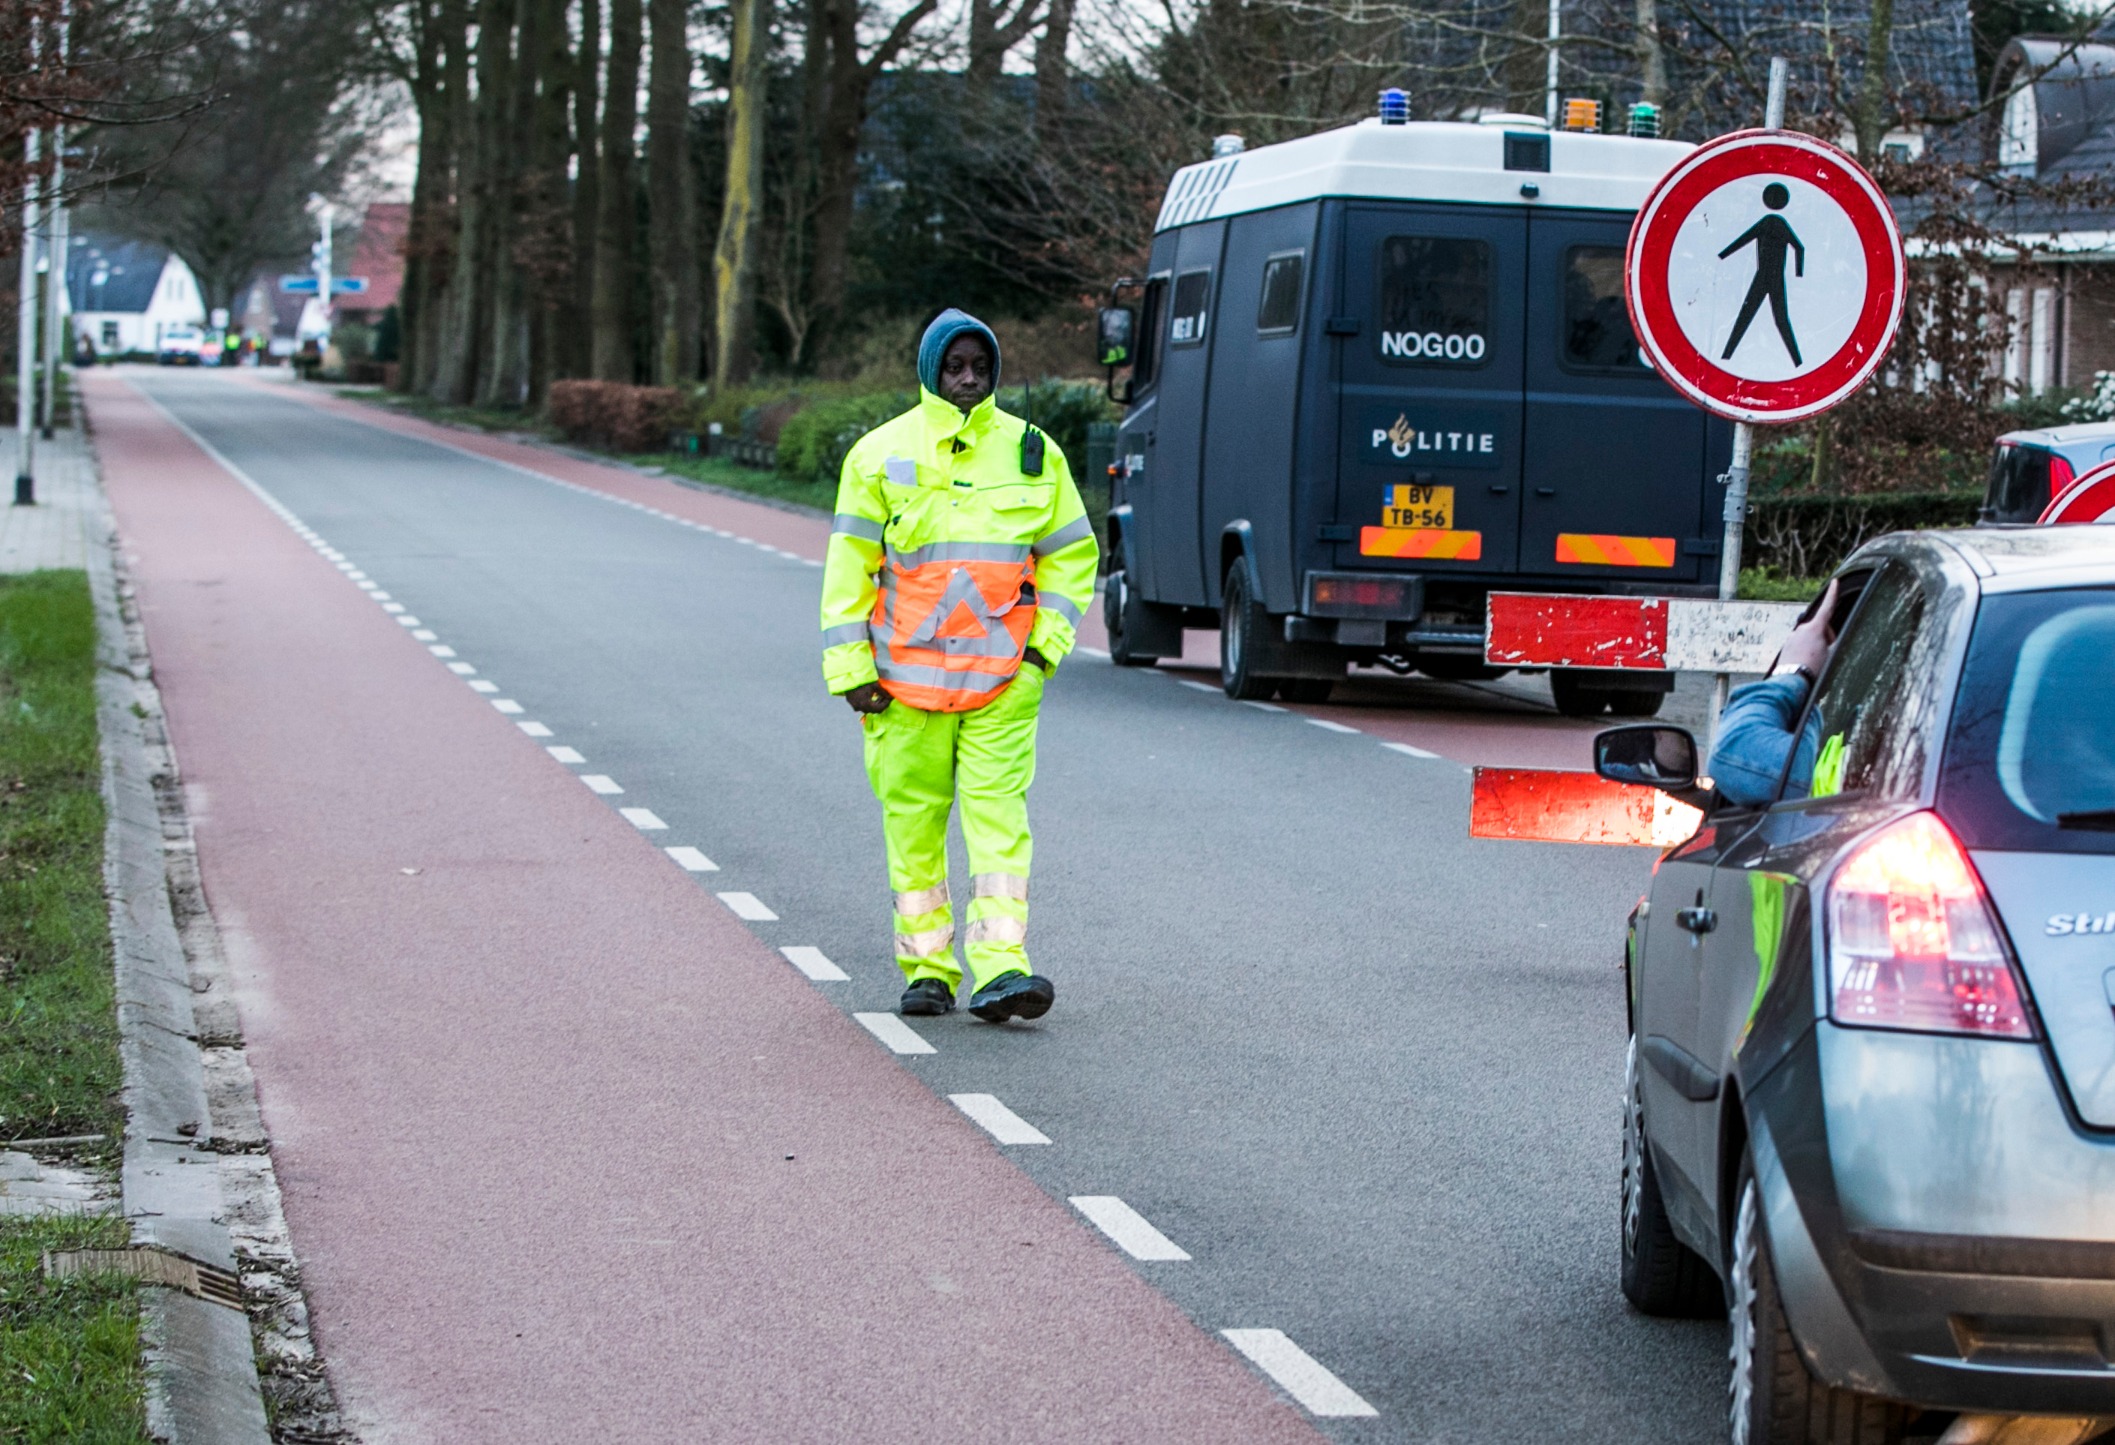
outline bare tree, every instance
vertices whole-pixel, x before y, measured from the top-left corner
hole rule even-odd
[[[642,37],[642,0],[611,0],[601,147],[601,157],[591,325],[593,375],[602,380],[632,381],[636,370],[632,305],[633,240],[636,224],[635,136]]]
[[[600,160],[598,116],[599,81],[602,58],[602,0],[580,0],[579,38],[576,54],[574,85],[572,220],[573,283],[564,344],[558,366],[568,374],[588,374],[592,369],[591,342],[600,187]]]
[[[763,173],[771,0],[733,0],[728,82],[727,161],[724,197],[714,261],[714,386],[720,389],[747,383],[755,367],[755,306],[764,181]]]
[[[649,242],[652,283],[652,359],[655,384],[669,386],[693,380],[699,374],[699,271],[695,174],[690,149],[692,57],[689,42],[687,0],[651,0],[651,45],[648,90],[648,148]]]

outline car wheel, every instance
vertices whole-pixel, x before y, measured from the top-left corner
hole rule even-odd
[[[1265,701],[1271,697],[1279,680],[1259,676],[1252,670],[1259,642],[1270,621],[1256,594],[1246,558],[1237,558],[1227,575],[1223,594],[1220,650],[1222,686],[1229,699]]]
[[[1668,1218],[1644,1129],[1636,1040],[1633,1035],[1627,1051],[1623,1106],[1621,1203],[1621,1288],[1632,1305],[1646,1315],[1687,1318],[1710,1318],[1725,1309],[1724,1291],[1706,1261],[1679,1241]]]
[[[1728,1402],[1731,1445],[1885,1445],[1900,1438],[1909,1414],[1905,1406],[1827,1386],[1812,1377],[1789,1327],[1777,1289],[1760,1199],[1751,1161],[1744,1159],[1738,1188],[1731,1262],[1726,1294],[1730,1329]]]
[[[1335,683],[1331,678],[1290,678],[1279,681],[1276,689],[1279,697],[1288,703],[1301,704],[1325,704],[1332,694]]]
[[[1588,718],[1599,716],[1608,705],[1610,694],[1603,689],[1587,685],[1578,672],[1558,668],[1550,673],[1550,686],[1557,711],[1565,717]]]
[[[1624,688],[1610,690],[1606,695],[1608,708],[1616,717],[1633,718],[1649,718],[1657,715],[1667,694],[1657,689]]]
[[[1106,575],[1103,599],[1103,613],[1112,663],[1126,667],[1146,667],[1154,664],[1158,658],[1138,654],[1132,648],[1128,631],[1123,623],[1129,597],[1124,568],[1114,568]]]

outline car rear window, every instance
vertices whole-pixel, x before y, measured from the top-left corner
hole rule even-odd
[[[1941,808],[1972,846],[1994,849],[2115,853],[2115,588],[1989,596],[1979,610],[1956,706],[1941,781]]]
[[[1986,489],[1986,505],[1994,521],[2034,521],[2050,501],[2050,453],[2044,448],[2002,443],[1995,451]]]

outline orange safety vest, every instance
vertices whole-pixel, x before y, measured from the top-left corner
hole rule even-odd
[[[995,700],[1019,671],[1036,613],[1036,592],[1032,579],[1032,549],[1030,544],[938,542],[904,552],[888,545],[868,629],[880,683],[891,696],[920,711],[957,712],[973,710]]]

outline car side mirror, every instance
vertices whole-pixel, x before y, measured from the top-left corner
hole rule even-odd
[[[1103,307],[1098,312],[1097,363],[1107,368],[1117,368],[1128,364],[1132,361],[1136,320],[1136,312],[1130,307]]]
[[[1621,784],[1648,786],[1679,795],[1695,790],[1700,765],[1694,738],[1685,728],[1650,724],[1614,728],[1598,733],[1594,745],[1595,772],[1604,779]]]

